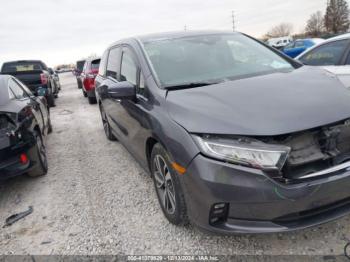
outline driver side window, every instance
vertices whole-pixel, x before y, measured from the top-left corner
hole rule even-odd
[[[300,59],[301,62],[307,65],[319,66],[326,65],[337,65],[339,62],[343,54],[349,43],[349,41],[347,40],[339,40],[341,41],[336,41],[322,45],[318,47],[306,54],[302,57]]]
[[[123,52],[121,70],[121,81],[127,81],[135,86],[137,85],[137,74],[138,68],[130,52],[128,50]]]
[[[21,99],[28,98],[29,96],[22,88],[14,79],[9,79],[8,85],[10,90],[11,90],[16,99]]]

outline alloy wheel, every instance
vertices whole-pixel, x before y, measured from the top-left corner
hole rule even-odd
[[[170,171],[164,159],[161,155],[156,155],[154,159],[154,175],[156,186],[157,193],[160,199],[161,204],[166,212],[171,215],[175,213],[176,207],[175,191],[174,184],[171,177]]]
[[[37,147],[39,155],[40,160],[41,160],[44,167],[46,168],[48,166],[47,162],[46,149],[41,137],[39,135],[37,138],[36,144],[37,142]]]
[[[107,116],[103,108],[101,106],[101,115],[103,126],[105,133],[107,136],[108,138],[110,130],[108,121]]]

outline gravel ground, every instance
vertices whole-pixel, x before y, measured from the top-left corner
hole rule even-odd
[[[0,254],[169,254],[191,254],[273,254],[313,254],[328,255],[341,254],[346,243],[345,239],[350,236],[349,217],[318,227],[293,233],[260,235],[212,236],[201,232],[190,226],[184,228],[170,225],[163,216],[158,204],[151,179],[126,150],[118,142],[110,142],[105,138],[97,105],[91,106],[77,88],[75,78],[70,74],[61,74],[62,90],[56,106],[52,111],[52,119],[54,131],[48,138],[47,145],[50,171],[47,176],[35,179],[24,176],[1,182],[0,187],[0,224],[10,215],[27,209],[30,205],[34,207],[34,213],[10,227],[0,229]]]

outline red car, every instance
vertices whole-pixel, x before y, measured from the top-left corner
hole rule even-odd
[[[95,104],[96,102],[95,87],[95,78],[98,73],[99,69],[100,62],[101,58],[95,58],[93,59],[87,59],[84,65],[84,66],[83,70],[81,74],[82,86],[82,90],[85,97],[87,97],[90,104]]]

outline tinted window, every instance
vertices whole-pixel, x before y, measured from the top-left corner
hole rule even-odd
[[[24,61],[22,62],[18,62],[4,63],[3,67],[2,68],[2,73],[12,73],[29,71],[42,70],[45,68],[41,62],[28,62]]]
[[[182,85],[197,82],[218,82],[278,72],[294,70],[294,68],[287,60],[258,42],[250,38],[240,34],[217,34],[213,35],[203,35],[179,38],[177,39],[165,39],[147,42],[143,44],[161,83],[164,87],[171,86]]]
[[[18,83],[17,83],[12,79],[10,79],[9,82],[9,87],[13,93],[14,95],[17,99],[21,99],[29,97],[26,92],[22,89]]]
[[[309,65],[319,66],[326,65],[337,65],[340,60],[345,50],[348,45],[348,40],[342,40],[340,41],[335,41],[330,43],[324,44],[312,50],[299,59],[302,63]]]
[[[107,64],[106,76],[109,76],[115,79],[118,79],[118,75],[120,66],[120,60],[121,48],[119,47],[115,47],[117,48],[112,48],[109,53]]]
[[[100,63],[100,59],[96,59],[95,61],[94,59],[91,63],[91,69],[94,70],[99,69]]]
[[[137,66],[133,59],[133,58],[130,52],[127,51],[123,53],[121,69],[121,81],[127,81],[136,86],[137,82]]]
[[[346,65],[350,65],[350,53],[347,58]]]
[[[83,61],[78,61],[76,65],[77,69],[77,70],[82,71],[85,63],[85,60],[81,60]]]

